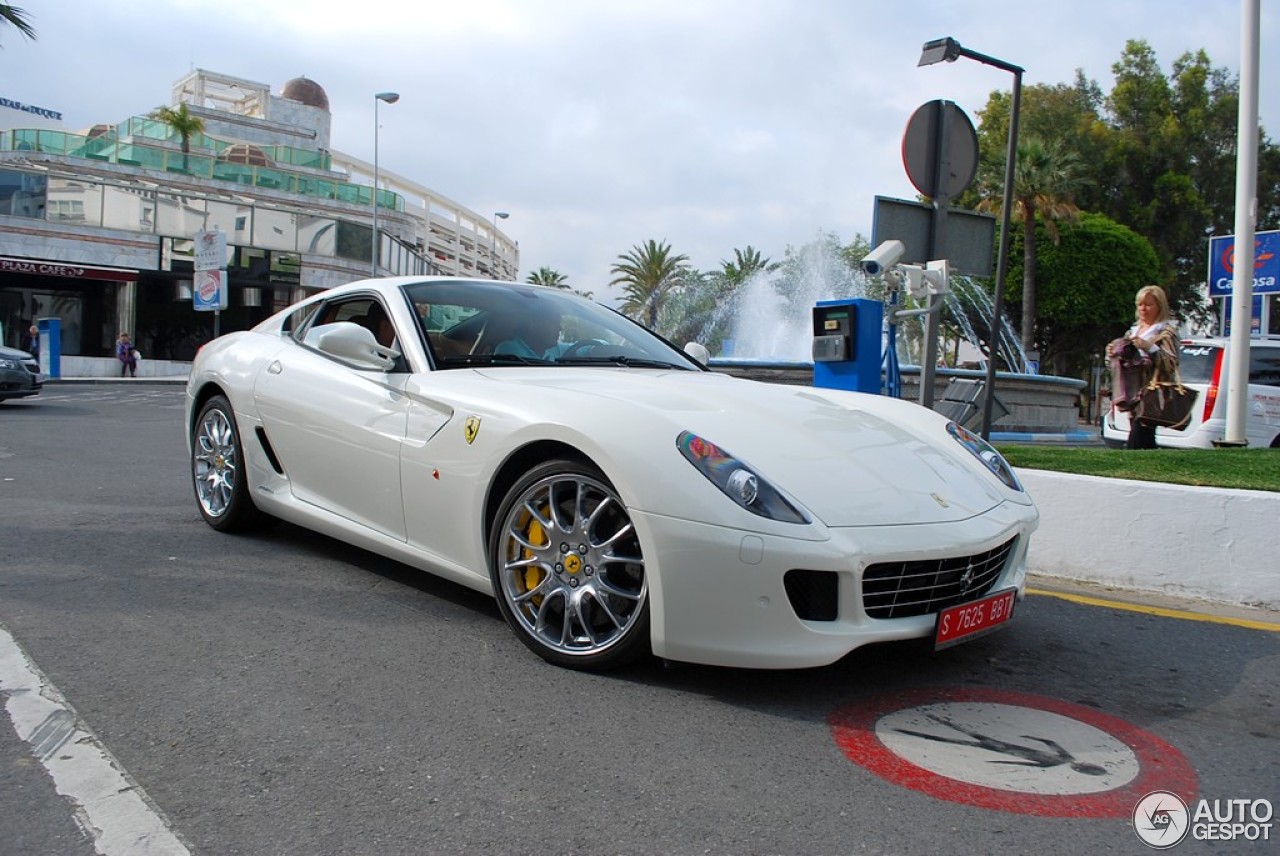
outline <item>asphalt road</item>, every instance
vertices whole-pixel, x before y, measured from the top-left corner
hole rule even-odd
[[[870,647],[827,669],[764,673],[649,663],[608,676],[581,674],[546,666],[511,635],[490,599],[286,524],[252,538],[221,535],[203,525],[187,477],[180,387],[117,383],[47,386],[41,397],[0,405],[0,628],[6,630],[192,854],[693,854],[1145,853],[1132,825],[1132,795],[1119,800],[1128,816],[1097,809],[1111,793],[1063,797],[1071,811],[1045,811],[1052,798],[1011,791],[999,807],[984,806],[977,790],[859,755],[840,740],[845,725],[902,699],[953,704],[932,708],[936,722],[991,703],[1059,711],[1125,738],[1156,789],[1187,781],[1203,799],[1280,799],[1280,634],[1263,629],[1031,595],[1007,630],[939,653],[917,644]],[[93,845],[28,743],[0,716],[0,856],[93,854]],[[1187,840],[1174,853],[1276,852],[1277,842]],[[955,724],[932,740],[943,754],[978,743]],[[12,712],[15,690],[0,684]]]

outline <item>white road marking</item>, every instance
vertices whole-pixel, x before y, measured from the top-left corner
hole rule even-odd
[[[82,722],[54,685],[46,679],[6,629],[0,625],[0,692],[17,735],[31,746],[31,750],[53,779],[57,792],[70,800],[75,807],[75,818],[101,855],[106,856],[189,856],[189,851],[174,833],[159,810],[100,741]]]

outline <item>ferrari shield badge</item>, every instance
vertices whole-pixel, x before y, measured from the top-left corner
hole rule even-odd
[[[481,422],[480,417],[472,415],[467,417],[464,423],[464,438],[469,445],[474,442],[478,433]]]

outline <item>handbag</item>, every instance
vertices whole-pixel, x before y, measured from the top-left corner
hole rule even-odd
[[[1144,424],[1175,429],[1180,429],[1188,423],[1198,394],[1195,390],[1187,389],[1175,374],[1175,382],[1164,382],[1153,380],[1143,388],[1139,401],[1133,412],[1134,419]]]

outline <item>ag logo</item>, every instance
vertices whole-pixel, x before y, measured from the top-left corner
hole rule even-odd
[[[481,421],[479,417],[473,415],[467,417],[464,423],[464,440],[470,445],[475,441],[480,427]]]
[[[1155,849],[1168,849],[1181,842],[1188,832],[1190,816],[1185,802],[1177,795],[1167,791],[1155,791],[1144,796],[1135,807],[1132,820],[1135,831],[1142,842]]]

